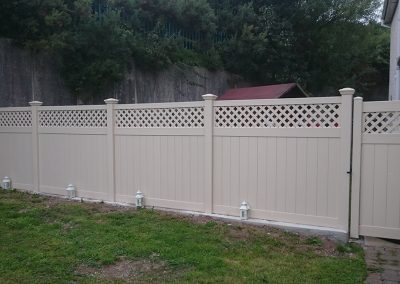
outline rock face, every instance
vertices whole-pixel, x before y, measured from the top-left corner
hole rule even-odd
[[[220,95],[225,92],[229,88],[244,84],[238,77],[223,71],[218,71],[212,72],[203,68],[179,65],[172,65],[168,69],[155,73],[149,73],[133,68],[128,74],[125,79],[114,92],[114,97],[120,100],[121,103],[141,103],[162,102],[189,101],[202,100],[202,95],[209,93]]]
[[[10,40],[0,39],[0,107],[11,106],[28,106],[28,102],[34,100],[44,101],[46,105],[64,105],[73,104],[73,97],[68,91],[65,86],[55,63],[48,54],[32,55],[29,50],[26,50],[16,47]]]
[[[112,97],[119,99],[121,103],[146,103],[202,100],[201,95],[208,93],[220,95],[227,89],[235,87],[246,86],[247,84],[237,76],[223,71],[209,71],[203,68],[180,65],[174,65],[160,72],[145,72],[133,67],[122,82],[111,91],[103,95],[97,97],[86,103],[95,104],[103,104],[104,99]],[[31,54],[29,50],[22,49],[12,44],[10,40],[0,39],[0,107],[13,106],[27,106],[29,101],[40,100],[46,105],[70,105],[80,103],[67,89],[60,74],[56,61],[49,54]]]

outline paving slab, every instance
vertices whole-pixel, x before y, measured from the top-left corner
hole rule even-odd
[[[368,275],[366,283],[371,284],[400,284],[400,244],[392,241],[376,238],[366,237],[364,240],[363,246],[365,254],[365,259],[367,266],[368,271]]]

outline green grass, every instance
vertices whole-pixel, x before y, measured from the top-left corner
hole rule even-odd
[[[333,252],[325,249],[326,240],[304,237],[275,229],[233,225],[208,220],[204,218],[190,218],[148,210],[118,209],[102,204],[92,204],[64,201],[46,197],[18,192],[10,192],[0,191],[0,283],[122,283],[126,282],[145,283],[151,282],[194,283],[362,283],[366,276],[366,268],[361,248],[354,246],[339,246],[339,253],[333,243]],[[132,261],[132,266],[144,261],[157,264],[154,269],[143,269],[141,265],[132,276],[121,278],[98,272],[116,267],[123,260]]]

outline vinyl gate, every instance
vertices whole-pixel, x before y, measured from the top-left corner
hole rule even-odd
[[[351,213],[351,237],[356,238],[360,235],[397,239],[400,239],[400,101],[380,102],[363,102],[361,98],[354,98],[353,154],[352,204]]]

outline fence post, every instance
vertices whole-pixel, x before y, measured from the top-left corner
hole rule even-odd
[[[209,214],[213,214],[213,139],[214,117],[214,102],[218,96],[211,94],[207,94],[202,96],[205,101],[204,110],[204,124],[205,146],[205,197],[204,202],[205,212]]]
[[[114,135],[114,117],[115,106],[118,102],[118,99],[110,98],[103,101],[107,104],[107,163],[108,185],[109,199],[111,202],[115,202],[115,158]]]
[[[40,178],[39,165],[40,167],[39,160],[39,148],[38,129],[39,125],[38,112],[38,107],[42,105],[43,103],[39,101],[32,101],[28,103],[31,107],[32,130],[32,150],[33,172],[32,170],[33,178],[33,191],[36,192],[40,192]]]
[[[339,218],[341,222],[345,225],[343,229],[349,230],[350,194],[351,169],[352,125],[353,97],[355,90],[351,88],[344,88],[339,90],[342,97],[341,104],[341,150],[342,154],[341,159],[342,165],[341,170],[342,170],[340,179],[341,181],[341,187],[343,191],[339,198]]]
[[[353,114],[354,112],[353,122],[353,137],[352,160],[351,198],[350,229],[350,238],[359,238],[359,225],[360,203],[361,176],[361,158],[362,136],[362,129],[363,101],[363,97],[355,97],[354,100],[354,107]]]

